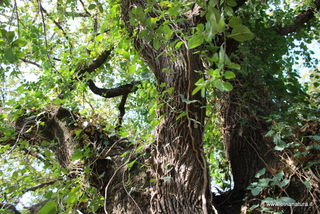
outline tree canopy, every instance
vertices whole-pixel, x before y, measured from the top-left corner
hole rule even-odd
[[[61,0],[50,1],[0,0],[0,72],[1,76],[0,105],[0,176],[0,209],[20,213],[204,213],[320,213],[320,150],[319,59],[310,48],[311,43],[319,44],[320,36],[320,0],[295,1],[291,0],[198,0],[194,1],[182,0],[163,1],[157,0],[127,0],[107,1]],[[310,71],[305,82],[301,81],[299,69],[302,65]]]

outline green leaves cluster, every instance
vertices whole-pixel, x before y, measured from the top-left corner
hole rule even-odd
[[[0,27],[0,55],[3,57],[4,61],[2,61],[7,63],[5,64],[8,64],[16,62],[19,58],[24,56],[24,54],[21,48],[26,45],[26,40],[23,38],[19,38],[15,39],[16,36],[14,31],[8,31],[5,29]]]

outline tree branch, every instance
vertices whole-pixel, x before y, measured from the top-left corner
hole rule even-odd
[[[42,68],[42,66],[37,63],[32,61],[25,58],[19,58],[20,60],[26,63],[32,64],[38,67],[38,68]]]
[[[62,179],[56,179],[45,183],[43,183],[39,185],[25,189],[24,188],[23,193],[29,192],[30,191],[34,191],[40,188],[51,185],[60,180]]]
[[[125,95],[129,93],[133,92],[137,90],[136,86],[135,88],[134,86],[140,82],[136,82],[119,86],[119,87],[108,89],[101,88],[97,87],[93,81],[91,80],[88,81],[89,85],[89,89],[90,88],[92,92],[105,98],[110,98]]]
[[[17,214],[21,214],[16,208],[14,205],[6,203],[0,203],[0,209],[5,209],[3,210],[11,211],[11,213]]]
[[[289,25],[282,27],[278,27],[277,30],[276,30],[279,35],[283,36],[291,33],[294,32],[305,23],[306,23],[311,20],[314,16],[315,9],[318,10],[320,9],[320,0],[315,0],[314,4],[315,6],[315,8],[311,8],[311,7],[307,10],[296,16],[294,22],[293,20],[293,25]]]
[[[85,72],[91,73],[95,71],[95,70],[103,65],[106,61],[110,55],[113,49],[112,47],[110,50],[107,50],[103,52],[100,56],[89,65],[79,69],[78,71],[80,76],[80,77],[85,74]]]
[[[49,15],[47,11],[42,5],[43,4],[38,5],[40,6],[40,10],[44,12],[51,20],[62,32],[64,36],[68,42],[70,47],[70,54],[72,54],[72,50],[73,46],[68,35],[60,24],[60,23],[55,20],[51,17]]]
[[[119,131],[122,125],[122,121],[125,114],[125,103],[127,99],[128,95],[129,94],[124,94],[122,97],[121,101],[118,107],[118,108],[120,112],[120,114],[118,118],[118,123],[116,128],[114,129],[117,131]]]

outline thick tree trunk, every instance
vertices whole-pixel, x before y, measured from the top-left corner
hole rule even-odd
[[[263,118],[271,114],[272,111],[276,111],[275,104],[271,99],[266,87],[253,76],[245,78],[238,74],[237,78],[233,83],[235,87],[233,91],[225,93],[221,102],[221,108],[220,112],[223,120],[224,140],[227,154],[230,161],[234,183],[234,188],[225,195],[216,198],[219,205],[219,209],[226,213],[241,213],[241,207],[247,202],[245,210],[255,204],[259,205],[258,209],[250,212],[255,213],[261,213],[261,208],[267,206],[260,201],[268,197],[274,198],[291,197],[298,203],[307,205],[299,206],[281,206],[281,203],[271,208],[275,210],[283,210],[287,213],[317,213],[319,210],[318,198],[319,180],[319,172],[316,167],[311,167],[307,170],[303,170],[304,165],[298,162],[289,148],[280,152],[274,150],[275,145],[272,138],[265,136],[268,131],[271,124],[267,123]],[[255,176],[258,171],[266,167],[266,173],[261,178],[271,178],[283,170],[285,178],[290,178],[290,183],[282,188],[276,185],[268,187],[257,196],[253,196],[247,188],[253,182],[259,180]],[[315,161],[319,159],[319,155],[307,154]],[[310,182],[310,190],[304,183],[306,177]],[[319,128],[315,128],[312,134],[317,134]],[[291,140],[286,143],[292,143]]]
[[[211,195],[209,189],[209,181],[208,170],[205,159],[202,145],[203,139],[205,112],[205,100],[199,93],[191,95],[196,83],[202,76],[198,71],[204,70],[200,56],[187,49],[186,44],[182,45],[180,49],[169,55],[170,50],[161,47],[157,50],[152,47],[152,41],[148,42],[143,39],[135,38],[134,42],[135,46],[152,69],[159,85],[158,89],[159,93],[163,95],[159,101],[158,117],[161,119],[155,131],[156,141],[152,147],[154,151],[152,176],[156,179],[150,191],[151,197],[151,209],[150,213],[212,213],[211,200]],[[130,9],[139,7],[146,8],[146,1],[122,1],[123,11],[122,9],[123,17],[129,31],[146,29],[145,26],[139,25],[134,28],[129,25],[130,15]],[[186,27],[190,28],[195,26],[190,19]],[[185,116],[178,118],[179,115],[185,113]],[[171,87],[173,89],[172,93],[169,92]],[[176,36],[174,39],[179,40]]]

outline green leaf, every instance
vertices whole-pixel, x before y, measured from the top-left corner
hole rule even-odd
[[[320,140],[320,135],[310,135],[306,137],[312,138],[312,139],[317,141]]]
[[[221,18],[217,26],[217,30],[220,34],[221,33],[225,31],[225,23],[224,18]]]
[[[95,9],[96,8],[96,4],[90,4],[88,7],[89,10]]]
[[[104,10],[102,4],[100,4],[98,8],[100,13],[103,13]]]
[[[237,2],[234,0],[227,0],[227,5],[231,7],[233,7],[237,6]]]
[[[229,63],[225,66],[231,69],[234,69],[239,70],[241,68],[239,64],[233,63]]]
[[[180,94],[180,96],[183,102],[188,103],[186,104],[190,104],[198,101],[199,100],[189,100],[185,98],[183,94]]]
[[[229,26],[233,28],[239,25],[242,25],[242,21],[243,22],[241,18],[237,17],[232,17],[229,21]]]
[[[255,177],[257,178],[260,177],[260,176],[265,174],[266,170],[266,168],[264,168],[260,170],[256,173]]]
[[[223,82],[222,84],[224,89],[226,90],[224,91],[230,91],[234,88],[233,87],[230,82]]]
[[[255,196],[259,194],[262,190],[264,188],[260,187],[255,187],[255,188],[251,190],[252,195]]]
[[[249,29],[249,28],[243,25],[239,25],[234,27],[231,33],[228,37],[232,38],[240,42],[241,42],[253,39],[255,36]]]
[[[236,77],[235,73],[231,71],[227,71],[224,73],[224,77],[227,79],[231,79]]]
[[[27,42],[26,41],[24,38],[20,38],[12,42],[12,45],[15,47],[20,47],[25,46]]]
[[[204,36],[201,34],[196,34],[195,36],[194,34],[188,42],[188,48],[191,49],[195,48],[201,45],[204,41]]]
[[[192,95],[194,95],[205,86],[198,86],[192,91]]]
[[[171,180],[171,176],[165,176],[161,178],[165,181],[170,181]]]
[[[184,45],[184,42],[180,41],[175,45],[175,48],[180,48],[183,43]]]
[[[76,202],[77,200],[78,202],[78,196],[80,195],[79,191],[79,187],[74,187],[74,189],[73,187],[69,193],[68,193],[66,201],[67,203],[71,203],[72,204]]]
[[[130,151],[126,151],[128,152],[124,152],[120,157],[124,157],[130,153]]]
[[[53,214],[57,213],[57,208],[58,204],[54,201],[49,201],[36,213],[41,214]]]
[[[153,46],[157,51],[161,46],[161,40],[159,39],[154,39],[153,42]]]
[[[14,54],[11,48],[8,48],[4,50],[4,57],[11,63],[15,62],[14,61]]]
[[[220,77],[219,69],[214,69],[216,70],[210,69],[207,71],[207,74],[213,77]]]
[[[82,158],[83,156],[82,151],[81,153],[80,149],[76,149],[74,153],[71,158],[73,160],[77,160]]]
[[[130,168],[135,164],[137,160],[136,159],[132,161],[128,164],[128,167]]]
[[[278,200],[284,203],[293,203],[297,202],[293,199],[289,197],[282,197],[277,200],[278,202]]]
[[[9,42],[12,42],[15,35],[16,34],[12,31],[8,31],[7,33],[6,31],[6,37]]]
[[[283,178],[283,182],[282,180],[278,185],[279,187],[283,187],[287,185],[290,181],[290,179],[285,178],[284,180]]]
[[[187,114],[186,112],[183,112],[180,114],[179,115],[176,119],[177,120],[184,116],[188,115]]]

